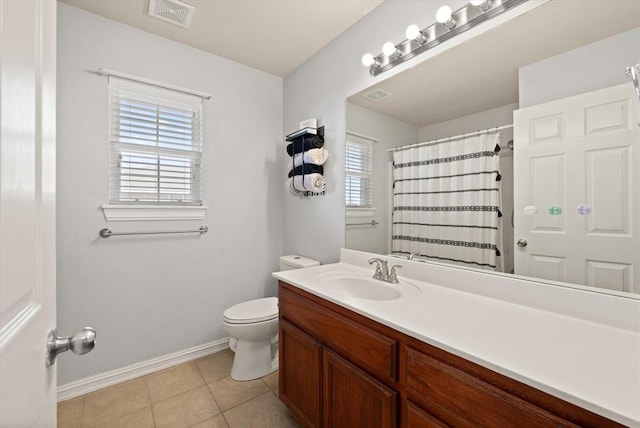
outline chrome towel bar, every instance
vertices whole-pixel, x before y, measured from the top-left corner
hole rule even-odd
[[[353,223],[347,223],[346,226],[375,226],[379,224],[380,223],[375,220],[370,221],[372,222]]]
[[[136,232],[125,232],[113,233],[110,229],[106,228],[100,230],[99,235],[103,238],[108,238],[112,236],[137,235],[165,234],[188,233],[197,233],[204,234],[208,232],[208,226],[202,226],[196,230],[170,231],[158,231]]]

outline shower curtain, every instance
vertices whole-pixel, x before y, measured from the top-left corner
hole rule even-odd
[[[457,140],[401,149],[393,153],[393,202],[392,225],[392,252],[407,254],[413,253],[424,258],[493,270],[502,271],[502,260],[500,256],[502,214],[499,207],[501,200],[499,162],[499,131]]]

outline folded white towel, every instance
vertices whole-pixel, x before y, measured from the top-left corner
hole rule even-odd
[[[312,192],[318,193],[324,191],[326,186],[326,180],[323,175],[316,173],[305,175],[298,175],[288,179],[289,181],[289,187],[292,191],[303,192],[307,191]]]
[[[326,161],[328,159],[329,153],[326,149],[322,148],[309,149],[310,150],[295,154],[293,157],[293,164],[294,168],[299,166],[303,164],[308,164],[323,165]]]

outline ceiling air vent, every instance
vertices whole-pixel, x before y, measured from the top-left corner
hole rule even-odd
[[[156,18],[178,25],[185,28],[189,27],[195,8],[190,5],[178,0],[150,0],[149,5],[149,15]]]
[[[374,102],[378,102],[391,96],[391,94],[381,89],[376,89],[374,90],[369,92],[363,95],[364,97],[365,98],[369,100]]]

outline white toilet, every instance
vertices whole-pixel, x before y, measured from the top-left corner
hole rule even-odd
[[[278,369],[278,299],[274,297],[265,298],[252,300],[235,305],[224,311],[223,325],[226,332],[230,337],[229,346],[235,353],[231,374],[232,379],[240,381],[253,380],[264,376]],[[320,265],[318,261],[295,255],[289,255],[280,257],[280,271]]]

